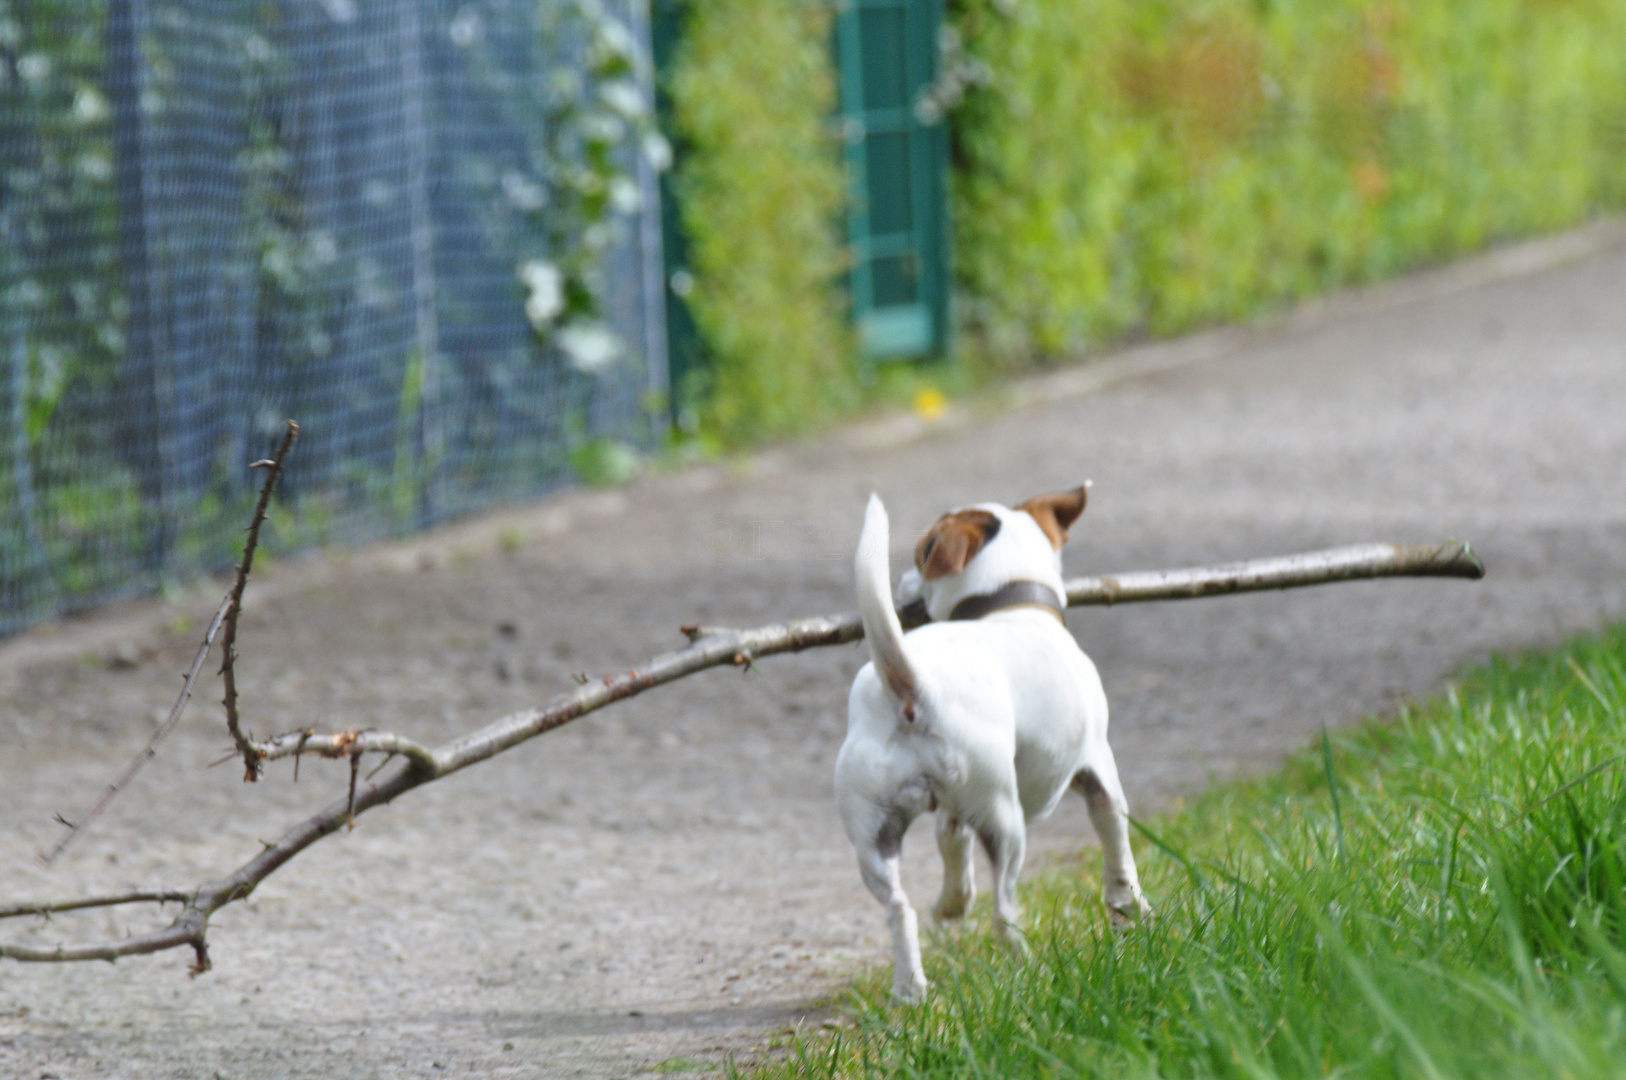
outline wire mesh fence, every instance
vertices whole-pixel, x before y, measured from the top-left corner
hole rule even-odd
[[[262,455],[289,416],[303,431],[267,541],[282,549],[398,533],[561,483],[584,447],[647,442],[665,373],[654,174],[662,149],[645,122],[648,84],[640,9],[572,0],[0,0],[0,595],[0,631],[232,562],[256,483],[246,464]]]

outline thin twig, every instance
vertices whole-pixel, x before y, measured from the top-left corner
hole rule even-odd
[[[71,822],[58,813],[55,819],[69,829],[39,858],[43,864],[49,865],[103,812],[110,803],[128,784],[149,759],[155,756],[158,746],[174,729],[192,695],[194,684],[202,668],[214,638],[220,628],[232,601],[229,594],[214,615],[184,679],[182,688],[165,721],[152,735],[144,747],[108,785],[96,803],[75,821]]]
[[[321,737],[298,732],[253,744],[258,761],[307,753],[354,759],[367,752],[399,753],[407,764],[376,782],[358,783],[344,796],[295,826],[228,876],[201,885],[170,927],[115,941],[48,948],[0,942],[0,958],[45,962],[103,959],[154,952],[185,945],[195,949],[194,973],[207,969],[206,933],[209,919],[218,909],[250,895],[260,882],[314,843],[408,791],[485,760],[598,709],[708,668],[735,664],[737,655],[760,659],[777,654],[856,641],[864,634],[857,613],[809,618],[748,630],[694,628],[689,646],[654,658],[641,666],[587,684],[544,705],[509,715],[431,751],[394,734],[351,731]],[[1437,545],[1376,544],[1209,568],[1079,579],[1065,583],[1070,605],[1099,605],[1297,587],[1331,581],[1397,576],[1482,577],[1484,568],[1463,543]]]
[[[268,469],[248,529],[242,558],[230,597],[222,643],[222,674],[224,686],[223,702],[228,730],[244,761],[246,782],[258,780],[260,765],[251,741],[240,729],[235,672],[237,626],[241,611],[243,594],[247,584],[271,496],[284,467],[285,460],[298,436],[299,429],[296,421],[288,420],[282,442],[272,457],[252,463],[250,467]]]
[[[215,637],[224,624],[227,628],[226,649],[228,657],[232,655],[230,643],[235,635],[236,617],[258,533],[270,491],[298,427],[289,420],[289,431],[279,452],[273,472],[262,490],[251,527],[246,555],[233,587],[225,596],[213,617],[184,679],[182,688],[165,721],[153,734],[143,748],[107,787],[94,805],[74,823],[59,814],[55,817],[69,829],[39,858],[48,866],[96,819],[156,753],[158,745],[170,734],[181,718]],[[235,709],[235,687],[228,677],[228,697],[232,703],[228,708],[229,724]]]
[[[92,908],[151,902],[161,903],[176,902],[188,902],[195,894],[195,890],[158,889],[131,891],[99,897],[62,901],[25,903],[0,907],[0,919],[33,915],[42,917],[51,914]]]

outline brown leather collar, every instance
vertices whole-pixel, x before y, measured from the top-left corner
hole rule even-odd
[[[963,621],[976,620],[997,611],[1018,606],[1037,606],[1051,611],[1059,620],[1063,621],[1064,604],[1052,588],[1036,582],[1020,580],[1009,583],[992,593],[967,596],[957,603],[950,614],[949,621]]]

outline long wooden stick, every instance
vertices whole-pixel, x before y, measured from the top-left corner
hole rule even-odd
[[[297,825],[229,875],[189,890],[170,889],[54,903],[19,904],[0,909],[0,917],[185,896],[185,907],[170,926],[144,934],[94,944],[42,946],[0,942],[0,956],[23,961],[109,960],[190,945],[195,951],[194,974],[209,969],[206,936],[209,918],[220,908],[249,896],[259,883],[306,848],[365,813],[417,787],[490,758],[590,712],[708,668],[726,665],[746,667],[765,656],[857,641],[864,631],[856,613],[803,619],[747,630],[685,626],[691,644],[621,673],[608,675],[546,704],[507,716],[433,750],[391,733],[352,731],[323,735],[299,731],[252,744],[260,762],[303,754],[352,759],[369,751],[403,756],[405,765],[376,784],[368,782]],[[1066,584],[1070,606],[1108,605],[1300,587],[1330,582],[1400,576],[1481,578],[1485,569],[1464,542],[1433,545],[1373,544],[1210,567],[1073,579]]]
[[[1145,571],[1104,577],[1072,579],[1066,583],[1068,606],[1108,605],[1159,600],[1184,599],[1293,588],[1344,581],[1393,577],[1452,577],[1478,581],[1485,574],[1483,565],[1465,541],[1440,544],[1407,544],[1371,543],[1301,554],[1257,559],[1213,567],[1163,571]]]

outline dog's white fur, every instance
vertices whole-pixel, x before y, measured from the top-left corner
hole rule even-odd
[[[1025,848],[1025,823],[1049,815],[1070,785],[1083,793],[1105,857],[1105,901],[1118,924],[1148,913],[1128,841],[1127,808],[1107,738],[1108,710],[1098,673],[1058,618],[1046,609],[1014,606],[973,621],[936,621],[904,635],[890,593],[888,518],[880,500],[872,494],[855,558],[858,600],[872,662],[859,672],[850,691],[848,732],[836,763],[836,801],[866,884],[886,908],[894,947],[893,995],[914,1002],[925,992],[916,915],[900,883],[901,837],[915,817],[935,807],[945,881],[933,912],[940,921],[962,917],[974,894],[972,838],[980,839],[993,865],[995,924],[1013,947],[1023,949],[1015,887]],[[1031,513],[989,503],[972,508],[996,515],[1001,527],[959,572],[927,581],[912,569],[900,587],[907,599],[917,592],[934,620],[946,620],[958,601],[1021,580],[1043,583],[1064,599],[1059,552]]]

